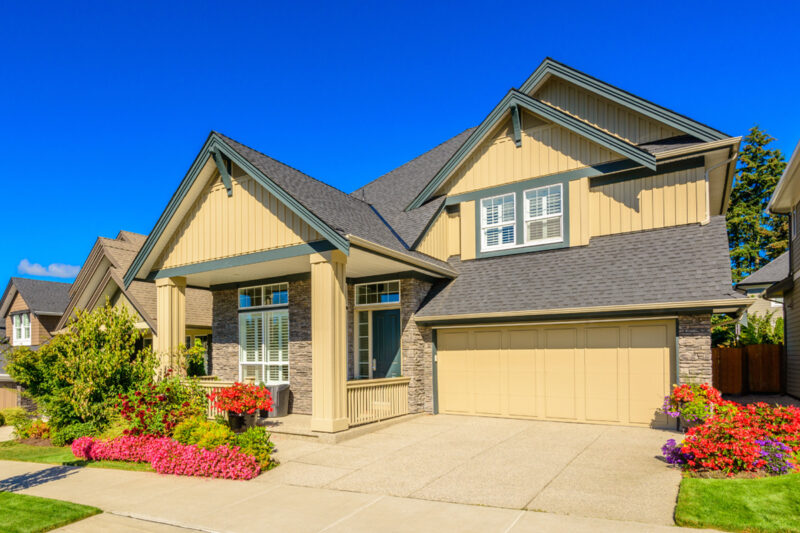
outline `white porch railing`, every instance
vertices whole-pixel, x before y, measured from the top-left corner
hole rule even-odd
[[[350,427],[408,414],[408,395],[409,377],[398,377],[367,380],[356,380],[347,382],[347,409]]]
[[[203,389],[204,393],[207,395],[213,392],[217,392],[225,388],[231,387],[236,382],[232,381],[223,381],[206,378],[201,378],[198,382],[199,386]],[[206,414],[208,419],[215,419],[218,415],[227,418],[228,413],[224,411],[215,408],[207,398],[206,401]]]

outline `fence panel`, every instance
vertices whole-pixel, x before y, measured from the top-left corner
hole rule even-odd
[[[712,365],[713,385],[724,394],[742,394],[744,391],[744,350],[741,348],[712,348]]]
[[[745,351],[747,358],[749,392],[754,393],[780,393],[782,388],[781,385],[781,366],[782,345],[760,344],[745,347]]]

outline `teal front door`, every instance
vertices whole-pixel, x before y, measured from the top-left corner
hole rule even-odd
[[[401,377],[400,323],[400,313],[399,309],[372,311],[372,332],[373,378]]]

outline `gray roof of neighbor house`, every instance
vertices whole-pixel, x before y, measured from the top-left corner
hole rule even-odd
[[[69,301],[69,295],[70,283],[57,282],[17,277],[12,277],[0,303],[0,308],[11,302],[4,302],[12,289],[12,285],[21,296],[32,313],[37,314],[59,315],[63,313]]]
[[[217,132],[214,132],[233,149],[262,172],[272,181],[336,232],[344,236],[351,234],[388,248],[428,262],[443,268],[450,268],[446,263],[407,248],[387,222],[383,220],[376,210],[366,202],[326,184],[268,156]]]
[[[441,206],[444,198],[434,199],[416,209],[406,212],[405,207],[418,195],[470,136],[476,128],[470,128],[397,168],[354,191],[351,195],[371,204],[399,235],[406,245],[411,246],[418,238],[428,223]]]
[[[789,276],[790,272],[789,251],[782,254],[766,265],[737,283],[737,287],[743,287],[759,285],[770,285],[778,282]]]
[[[723,300],[745,298],[732,289],[725,218],[717,215],[706,225],[698,224],[592,238],[589,245],[541,252],[506,256],[452,263],[460,275],[425,302],[417,314],[418,318],[460,315],[536,311],[583,308]]]

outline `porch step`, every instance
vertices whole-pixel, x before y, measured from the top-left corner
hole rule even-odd
[[[308,440],[328,444],[333,444],[361,436],[400,423],[425,415],[427,413],[415,413],[401,416],[381,421],[358,426],[336,433],[327,433],[312,431],[310,427],[310,415],[290,415],[284,418],[276,419],[267,419],[258,424],[267,429],[271,434],[285,438]]]

